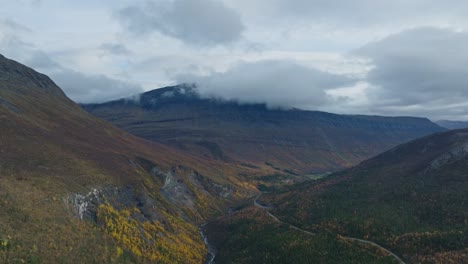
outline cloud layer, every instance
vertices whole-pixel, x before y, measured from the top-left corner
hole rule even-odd
[[[265,103],[271,107],[278,107],[287,108],[296,107],[314,109],[329,103],[331,98],[328,97],[325,91],[329,89],[347,86],[354,83],[355,81],[347,77],[324,72],[319,70],[303,66],[293,61],[261,61],[252,63],[241,63],[236,65],[225,72],[216,72],[206,76],[179,76],[178,81],[188,83],[195,83],[202,95],[209,97],[216,97],[250,103]]]
[[[468,10],[465,0],[451,0],[450,3],[434,0],[411,0],[413,1],[401,0],[386,1],[378,0],[355,0],[351,1],[333,0],[297,0],[293,1],[283,0],[259,0],[264,2],[275,3],[276,11],[285,14],[292,16],[302,16],[312,20],[319,21],[337,25],[341,27],[356,26],[368,26],[372,23],[376,23],[381,24],[389,22],[396,23],[406,23],[409,21],[424,19],[434,19],[438,17],[454,17],[463,16]]]
[[[137,34],[145,34],[157,32],[180,40],[187,44],[205,46],[231,43],[240,39],[244,27],[239,14],[219,1],[213,0],[177,0],[165,1],[160,0],[156,1],[147,1],[143,4],[129,6],[120,10],[118,16],[124,26],[130,31]]]
[[[28,28],[11,20],[0,20],[0,45],[2,53],[6,56],[11,57],[33,68],[50,76],[64,91],[72,100],[80,103],[103,102],[111,99],[115,99],[143,92],[141,85],[127,81],[119,80],[100,74],[87,74],[76,71],[68,67],[62,65],[51,58],[49,54],[37,48],[34,44],[24,41],[24,35],[34,33]],[[100,48],[109,50],[112,53],[120,53],[125,52],[124,47],[103,44]]]
[[[244,102],[264,102],[271,106],[291,107],[348,113],[361,113],[391,115],[410,115],[440,118],[464,119],[468,117],[465,110],[468,105],[468,38],[468,32],[440,28],[424,27],[401,32],[368,44],[346,55],[350,58],[359,57],[368,62],[367,74],[357,77],[329,73],[300,64],[293,60],[267,60],[236,64],[224,72],[213,72],[205,76],[183,75],[176,78],[180,82],[195,82],[203,95],[217,97]]]
[[[69,1],[65,4],[54,1],[0,1],[0,53],[30,66],[49,75],[58,82],[72,99],[82,102],[99,102],[181,82],[197,82],[204,94],[249,102],[265,102],[272,106],[293,107],[354,114],[412,115],[443,119],[455,119],[468,120],[467,69],[468,53],[465,49],[468,43],[468,5],[462,0],[444,1],[432,0],[394,1],[362,0],[350,1],[328,0],[133,0]]]
[[[66,93],[69,97],[74,99],[77,102],[84,102],[88,103],[105,102],[111,98],[114,99],[125,97],[143,92],[142,87],[137,84],[127,82],[109,78],[103,75],[87,75],[71,70],[62,70],[51,75],[53,79]]]
[[[457,114],[453,109],[458,109],[468,101],[468,52],[466,48],[468,44],[468,33],[444,29],[426,27],[405,31],[388,37],[374,43],[369,44],[357,50],[355,54],[370,58],[374,67],[368,74],[366,81],[373,87],[368,92],[374,110],[382,113],[428,115],[446,115]]]

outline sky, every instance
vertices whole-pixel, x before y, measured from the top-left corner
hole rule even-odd
[[[195,83],[203,96],[212,96],[249,103],[262,102],[272,107],[297,108],[347,114],[364,114],[394,116],[419,116],[433,119],[468,120],[468,21],[468,3],[462,0],[194,0],[0,0],[0,54],[20,62],[50,76],[70,98],[80,103],[102,102],[132,95],[165,86],[183,83]]]

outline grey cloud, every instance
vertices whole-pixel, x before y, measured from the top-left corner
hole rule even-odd
[[[394,0],[390,1],[380,0],[355,0],[351,1],[333,0],[297,0],[293,1],[285,0],[255,0],[263,5],[275,6],[274,10],[281,15],[295,18],[299,17],[315,21],[323,25],[334,24],[341,27],[361,25],[369,26],[373,23],[389,23],[393,24],[430,18],[457,17],[463,18],[468,10],[468,6],[464,0],[453,0],[449,3],[445,1],[433,0]]]
[[[51,75],[51,77],[64,91],[70,98],[79,103],[93,103],[102,102],[114,99],[125,97],[143,92],[142,86],[128,82],[112,79],[103,75],[88,75],[70,70],[64,70]]]
[[[42,4],[43,0],[16,0],[18,3],[23,4],[27,4],[38,5]]]
[[[63,66],[54,60],[45,52],[37,48],[33,45],[23,40],[19,32],[8,32],[5,30],[0,32],[0,51],[6,56],[19,61],[24,64],[48,75],[57,83],[72,100],[85,103],[106,101],[112,99],[123,97],[142,92],[143,88],[140,85],[107,77],[103,75],[88,75],[72,70],[68,67]],[[22,26],[13,22],[3,23],[0,22],[0,29],[22,29]]]
[[[76,102],[81,103],[92,103],[101,102],[124,97],[143,92],[143,88],[139,85],[134,83],[119,80],[108,77],[104,75],[89,75],[75,71],[61,65],[49,57],[45,52],[39,50],[35,50],[30,52],[24,60],[25,64],[35,69],[48,75],[62,88],[66,95]]]
[[[99,46],[100,49],[114,55],[127,55],[131,54],[131,51],[124,45],[116,43],[105,43]]]
[[[216,97],[248,103],[266,103],[271,107],[277,107],[288,108],[297,107],[311,109],[316,109],[318,107],[330,102],[331,98],[328,97],[325,91],[329,89],[344,86],[351,85],[356,81],[343,76],[337,75],[302,66],[292,61],[263,61],[252,63],[242,63],[235,66],[224,73],[214,73],[208,76],[179,76],[178,81],[188,83],[195,83],[203,96]]]
[[[16,33],[30,33],[32,32],[30,28],[29,28],[10,19],[1,19],[0,22],[0,26],[2,29],[3,30],[7,29],[12,31]]]
[[[29,53],[32,48],[32,46],[28,43],[23,41],[18,35],[6,33],[7,34],[0,35],[0,49],[2,53],[9,57],[20,59],[24,58],[27,54],[23,53]]]
[[[120,10],[117,15],[122,24],[130,31],[137,34],[146,34],[156,32],[181,40],[185,43],[202,46],[206,46],[231,43],[239,40],[244,29],[240,16],[236,11],[228,7],[219,1],[211,0],[179,0],[165,1],[159,0],[157,1],[147,1],[142,5],[133,5]]]
[[[468,53],[466,49],[468,45],[468,33],[436,28],[418,28],[393,35],[374,43],[369,44],[356,51],[355,54],[371,58],[374,67],[368,74],[367,80],[373,87],[367,91],[371,104],[370,108],[379,113],[400,114],[413,114],[431,116],[447,115],[447,113],[453,113],[468,101]]]
[[[35,52],[33,45],[23,40],[25,34],[29,34],[32,32],[29,28],[13,20],[7,19],[0,19],[0,52],[4,55],[8,57],[16,59],[22,62],[32,53]]]
[[[62,67],[56,62],[49,57],[45,52],[38,50],[33,50],[25,61],[24,63],[28,66],[37,69],[45,70],[49,71],[62,70]]]

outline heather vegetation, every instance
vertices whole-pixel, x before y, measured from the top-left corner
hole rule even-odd
[[[365,246],[345,240],[330,232],[323,232],[314,236],[292,228],[286,224],[276,222],[261,209],[253,208],[248,208],[237,212],[230,216],[221,218],[208,225],[209,237],[217,246],[217,251],[216,263],[308,263],[397,263],[393,258],[375,248]]]
[[[324,231],[349,237],[359,238],[376,242],[412,263],[460,263],[467,255],[468,235],[468,213],[466,206],[468,187],[468,179],[466,173],[466,152],[462,151],[466,141],[466,134],[462,131],[456,131],[424,138],[402,146],[368,161],[355,168],[319,180],[266,195],[260,200],[274,207],[273,213],[282,220],[312,231]]]

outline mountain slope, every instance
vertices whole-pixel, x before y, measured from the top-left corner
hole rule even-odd
[[[468,130],[455,130],[422,138],[395,148],[363,163],[356,167],[320,180],[264,196],[261,202],[275,207],[272,213],[282,220],[314,232],[324,232],[376,242],[395,253],[410,263],[461,263],[468,258],[468,212],[467,208],[468,196]]]
[[[101,104],[83,105],[86,110],[136,135],[156,142],[160,142],[201,156],[219,160],[234,161],[259,167],[269,167],[275,169],[277,173],[304,174],[320,174],[348,167],[401,143],[432,133],[445,130],[426,119],[406,117],[355,116],[338,115],[321,112],[294,110],[279,110],[269,109],[263,104],[240,104],[221,100],[201,98],[193,86],[182,85],[154,90],[141,94],[137,100],[123,99]]]
[[[460,121],[459,121],[442,120],[438,121],[435,123],[442,127],[449,129],[459,129],[468,128],[468,122]]]
[[[160,144],[139,139],[87,113],[66,97],[59,87],[46,76],[0,55],[0,205],[0,263],[118,263],[122,262],[201,263],[206,255],[206,248],[196,226],[209,216],[223,211],[234,201],[251,195],[254,187],[239,181],[240,175],[258,172],[244,167],[240,168],[217,161],[208,161],[188,155]]]
[[[351,243],[333,234],[327,233],[314,234],[309,232],[304,232],[283,222],[279,222],[259,208],[252,207],[240,210],[209,223],[206,228],[209,239],[216,247],[217,251],[215,262],[220,264],[227,263],[243,263],[247,264],[264,263],[279,264],[288,263],[303,264],[316,263],[357,264],[370,263],[389,264],[396,263],[393,258],[376,248],[364,246],[358,243]]]

